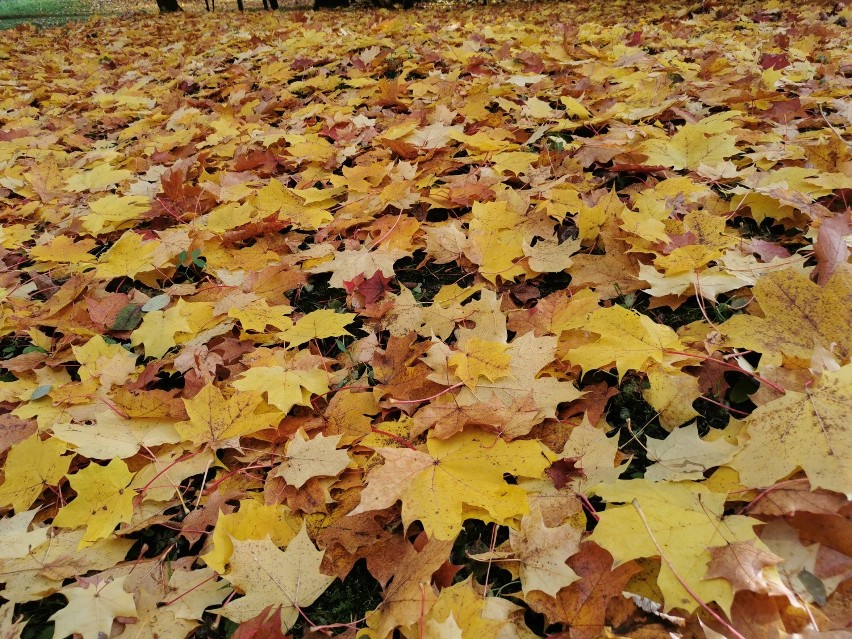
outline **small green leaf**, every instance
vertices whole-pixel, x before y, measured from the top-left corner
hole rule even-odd
[[[799,580],[813,598],[816,603],[821,606],[825,605],[827,595],[824,583],[820,579],[810,572],[806,570],[802,570],[798,575]]]
[[[32,401],[40,399],[48,395],[52,388],[52,384],[44,384],[46,385],[41,385],[34,389],[30,397],[31,402]]]
[[[121,309],[117,315],[110,329],[117,331],[127,331],[135,329],[141,323],[142,317],[142,308],[134,304],[128,304]]]
[[[166,307],[170,300],[169,295],[161,294],[150,299],[140,308],[144,312],[149,312],[162,309]]]

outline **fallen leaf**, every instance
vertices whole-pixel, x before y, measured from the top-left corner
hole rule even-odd
[[[56,486],[68,472],[73,455],[65,455],[67,448],[63,442],[50,438],[43,441],[37,433],[16,444],[9,450],[4,467],[5,473],[5,481],[0,487],[0,504],[11,506],[18,514],[28,510],[47,486]]]
[[[652,483],[646,480],[630,480],[598,486],[596,493],[609,503],[627,503],[618,507],[609,506],[599,514],[600,520],[589,539],[600,545],[612,554],[618,564],[642,557],[661,556],[657,544],[664,554],[657,582],[664,596],[664,609],[681,608],[694,611],[700,603],[681,585],[682,579],[704,603],[715,601],[727,614],[733,600],[733,590],[727,580],[707,578],[707,567],[711,558],[710,549],[736,542],[747,542],[756,538],[753,528],[759,521],[743,516],[723,516],[725,495],[711,492],[699,484],[670,482]],[[630,502],[636,500],[645,516],[644,520]]]
[[[697,422],[677,429],[664,439],[660,440],[648,437],[646,441],[648,460],[655,462],[646,469],[644,477],[650,481],[667,481],[702,480],[707,470],[729,463],[740,447],[730,443],[721,438],[710,441],[699,438]]]
[[[742,448],[729,465],[739,473],[741,483],[751,487],[766,487],[789,475],[798,468],[803,468],[813,488],[823,488],[844,494],[849,498],[852,493],[852,472],[850,440],[847,434],[849,407],[852,403],[852,365],[846,365],[837,372],[824,373],[818,385],[800,392],[790,391],[758,408],[744,421],[747,438]]]
[[[607,551],[594,543],[584,543],[579,552],[568,560],[569,567],[579,575],[579,579],[560,591],[554,598],[539,591],[528,594],[529,602],[534,609],[543,614],[552,623],[562,622],[569,625],[572,638],[591,639],[600,636],[604,626],[607,605],[612,598],[621,596],[629,579],[641,569],[635,562],[624,563],[613,570],[613,558]]]
[[[596,369],[616,364],[620,380],[628,370],[644,371],[649,360],[664,363],[667,358],[666,350],[682,350],[682,346],[673,330],[666,326],[654,323],[648,316],[636,313],[619,306],[613,306],[608,308],[600,309],[591,314],[583,329],[599,334],[597,341],[579,346],[570,350],[568,356],[570,361],[586,370]]]
[[[288,445],[286,457],[276,468],[272,476],[277,477],[282,477],[287,483],[296,488],[301,488],[307,480],[313,477],[336,477],[352,462],[345,450],[340,450],[336,448],[340,441],[341,435],[326,437],[321,433],[309,440],[300,428]]]
[[[126,577],[122,577],[109,582],[90,584],[86,587],[75,585],[64,588],[59,592],[69,601],[67,605],[49,618],[55,624],[54,637],[62,637],[78,633],[85,639],[99,639],[110,634],[115,617],[135,618],[137,613],[132,594],[124,591],[123,587]]]
[[[79,544],[79,548],[84,548],[111,535],[118,524],[130,522],[132,516],[134,493],[128,488],[133,476],[125,463],[119,459],[113,459],[107,466],[101,466],[93,463],[77,473],[67,476],[71,487],[77,492],[77,496],[69,503],[60,509],[54,518],[52,525],[65,528],[74,528],[85,527],[86,531]]]
[[[190,421],[176,423],[175,428],[185,441],[191,441],[198,445],[224,446],[229,441],[237,440],[241,437],[276,426],[282,415],[276,412],[267,412],[259,413],[255,410],[263,403],[261,394],[250,391],[237,391],[227,399],[214,384],[208,384],[193,398],[184,402]]]
[[[360,504],[351,514],[386,508],[401,499],[403,521],[407,527],[416,519],[420,520],[427,534],[441,540],[452,540],[463,523],[465,510],[475,509],[489,520],[505,525],[529,511],[525,492],[521,488],[505,483],[504,473],[527,477],[540,477],[550,462],[544,449],[536,442],[507,442],[473,429],[446,440],[431,438],[427,441],[428,453],[408,449],[382,448],[377,451],[385,458],[385,463],[370,473]]]
[[[231,570],[223,576],[236,588],[245,594],[242,598],[232,600],[213,612],[239,623],[256,617],[269,605],[281,605],[281,632],[288,632],[299,616],[298,610],[311,605],[335,579],[319,572],[323,552],[317,550],[303,527],[283,552],[268,538],[261,540],[234,541],[234,550],[231,556]]]

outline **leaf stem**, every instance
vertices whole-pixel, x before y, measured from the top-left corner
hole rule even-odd
[[[765,384],[771,388],[782,394],[786,393],[785,389],[771,381],[762,377],[753,371],[749,371],[737,365],[708,356],[695,353],[690,353],[674,350],[664,349],[663,353],[674,355],[679,355],[706,361],[710,361],[715,362],[725,367],[745,374]]]
[[[375,433],[383,435],[390,438],[400,444],[412,450],[417,451],[416,447],[408,441],[388,431],[383,430],[375,427],[371,427],[371,431]]]
[[[659,553],[662,560],[667,566],[683,588],[696,602],[737,639],[747,639],[741,634],[734,627],[705,603],[692,589],[678,573],[668,559],[656,539],[649,525],[642,509],[637,499],[634,498],[631,503],[638,514],[652,542]]]
[[[141,505],[144,495],[152,484],[160,477],[177,464],[192,458],[203,452],[201,450],[190,453],[188,453],[179,457],[169,464],[159,472],[149,481],[145,484],[142,488],[138,489],[138,494],[134,500],[136,502],[133,507],[137,507]]]
[[[410,400],[401,400],[390,398],[387,400],[397,404],[410,404],[419,403],[435,399],[464,385],[463,381],[458,383],[454,384],[431,396],[423,398]]]

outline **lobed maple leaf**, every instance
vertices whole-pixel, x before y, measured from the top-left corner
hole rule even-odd
[[[323,552],[316,549],[303,527],[288,545],[285,551],[281,551],[268,537],[262,540],[235,541],[231,561],[231,570],[223,576],[234,586],[246,594],[242,598],[234,599],[215,611],[227,618],[239,622],[246,621],[257,616],[270,605],[281,607],[281,632],[286,632],[292,627],[299,615],[298,609],[312,604],[335,579],[322,574],[319,570]]]
[[[301,488],[308,479],[319,476],[336,476],[348,466],[351,460],[345,450],[339,450],[335,447],[340,443],[341,435],[326,437],[321,433],[311,439],[307,439],[304,431],[300,429],[288,445],[286,458],[275,470],[272,476],[281,477],[289,484],[297,488]]]
[[[595,342],[584,344],[570,350],[568,356],[571,362],[580,366],[585,370],[591,370],[615,364],[621,379],[628,370],[644,371],[649,360],[662,363],[667,362],[671,356],[667,356],[666,350],[682,350],[682,345],[673,330],[666,326],[654,323],[648,316],[636,313],[619,306],[600,309],[590,315],[584,329],[595,333],[600,336]]]
[[[66,528],[86,527],[86,531],[78,547],[83,548],[111,535],[117,524],[129,522],[132,517],[134,493],[129,487],[133,476],[125,463],[119,459],[113,459],[108,465],[102,466],[92,463],[83,470],[68,476],[71,486],[77,493],[77,497],[59,510],[53,521],[53,525]]]
[[[263,403],[262,396],[258,393],[250,391],[238,391],[226,399],[222,392],[212,384],[207,384],[193,399],[184,401],[190,420],[176,424],[175,428],[185,440],[200,444],[209,444],[213,446],[226,446],[229,442],[274,426],[280,421],[281,414],[276,412],[257,413],[256,409]]]
[[[848,434],[848,417],[852,403],[852,365],[848,364],[836,372],[824,373],[818,385],[800,392],[790,391],[756,409],[745,421],[745,432],[748,436],[742,448],[729,464],[739,472],[741,482],[748,486],[768,486],[802,467],[814,488],[824,488],[852,496],[852,451]]]
[[[733,589],[727,580],[707,578],[707,567],[711,558],[710,549],[735,542],[757,541],[753,528],[759,521],[739,515],[723,517],[725,495],[712,492],[701,484],[669,482],[653,483],[647,480],[622,481],[597,487],[596,493],[611,504],[627,503],[621,506],[609,507],[599,514],[600,520],[589,539],[609,551],[618,564],[638,558],[664,555],[657,582],[664,596],[666,611],[676,607],[694,610],[700,603],[682,584],[681,579],[704,603],[714,601],[727,613],[733,601]],[[638,509],[630,503],[634,499],[639,505]]]
[[[285,546],[294,538],[302,524],[302,519],[282,504],[265,505],[254,499],[250,498],[239,501],[239,511],[227,514],[220,512],[215,522],[215,527],[210,536],[212,548],[199,556],[208,566],[220,574],[224,574],[234,549],[234,541],[261,540],[268,538],[276,545]]]
[[[428,453],[410,449],[382,448],[377,451],[384,457],[385,463],[370,473],[361,501],[352,514],[386,508],[401,499],[403,521],[407,527],[415,520],[420,520],[427,534],[442,540],[454,539],[467,513],[477,512],[477,516],[502,524],[507,524],[530,511],[524,489],[505,483],[504,473],[526,477],[540,477],[551,462],[548,452],[538,442],[528,441],[505,442],[501,438],[471,429],[445,440],[431,438],[427,441]]]
[[[764,317],[749,315],[736,315],[720,326],[730,345],[753,349],[765,354],[773,362],[779,362],[782,355],[800,362],[809,362],[816,345],[836,350],[843,362],[852,354],[852,339],[847,328],[852,320],[852,273],[847,269],[840,268],[825,286],[819,286],[800,273],[788,270],[769,273],[758,280],[753,289],[755,298],[759,304]]]
[[[68,471],[73,457],[66,454],[67,448],[63,442],[52,438],[43,441],[38,434],[34,434],[15,445],[9,450],[4,468],[6,474],[4,482],[0,487],[0,504],[11,506],[18,513],[23,513],[31,507],[46,486],[56,486]]]
[[[568,566],[579,576],[578,580],[560,590],[553,598],[542,592],[533,592],[527,596],[532,607],[543,614],[551,623],[560,622],[570,625],[572,638],[589,639],[600,636],[606,621],[606,609],[612,598],[621,596],[628,581],[641,570],[639,565],[632,561],[620,565],[613,569],[613,557],[605,549],[592,542],[582,544],[580,552],[568,559]]]
[[[305,406],[310,406],[310,399],[313,394],[322,394],[328,391],[328,376],[323,370],[289,370],[279,366],[266,367],[258,366],[245,371],[240,379],[233,383],[234,388],[240,391],[254,391],[258,393],[266,393],[268,402],[286,414],[296,405]]]
[[[137,613],[132,594],[123,589],[127,576],[107,582],[93,583],[85,587],[75,585],[65,588],[59,592],[68,599],[68,604],[49,618],[55,624],[54,637],[63,637],[74,634],[79,634],[85,639],[99,639],[110,634],[113,622],[116,617],[136,618]]]

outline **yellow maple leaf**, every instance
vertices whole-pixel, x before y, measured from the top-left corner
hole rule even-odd
[[[298,203],[298,200],[279,180],[271,179],[268,184],[257,191],[253,203],[255,207],[267,215],[279,212],[283,207],[294,206]]]
[[[624,204],[620,199],[614,187],[599,199],[593,207],[579,201],[579,210],[576,218],[580,240],[593,240],[598,237],[602,228],[610,221],[622,215],[626,208]]]
[[[354,280],[359,274],[368,279],[380,271],[387,279],[395,276],[393,266],[396,261],[411,254],[411,252],[398,249],[391,249],[380,245],[376,250],[366,246],[356,250],[346,250],[334,253],[331,261],[319,264],[308,269],[313,273],[332,273],[329,285],[338,288],[345,288],[344,282]]]
[[[568,269],[572,263],[571,255],[578,252],[581,248],[581,243],[579,239],[566,241],[560,244],[556,237],[540,240],[533,246],[525,241],[522,247],[523,253],[528,259],[527,263],[530,269],[537,273],[557,273]]]
[[[530,173],[531,168],[531,164],[539,159],[540,154],[520,151],[507,151],[497,153],[493,155],[494,170],[499,174],[509,172],[519,175]]]
[[[575,400],[583,395],[570,381],[539,374],[556,356],[556,338],[548,336],[537,337],[531,332],[518,336],[509,344],[506,353],[510,358],[509,373],[493,382],[481,377],[474,388],[468,387],[461,388],[454,400],[462,406],[480,402],[486,403],[495,402],[509,411],[516,411],[521,424],[526,423],[525,432],[506,427],[502,431],[506,439],[526,434],[532,426],[545,418],[555,416],[558,404]],[[435,372],[428,379],[450,386],[458,377],[449,369],[449,360],[453,353],[444,342],[435,342],[423,359]],[[489,329],[485,313],[476,323],[492,334],[505,336],[505,327],[499,328],[492,323]],[[525,414],[533,419],[533,424],[524,418]],[[505,316],[499,314],[499,321],[505,322]],[[532,408],[534,415],[527,413]]]
[[[686,246],[679,247],[667,255],[656,258],[654,262],[656,266],[663,269],[666,275],[675,275],[686,272],[693,272],[705,266],[711,261],[718,259],[722,256],[721,251],[698,244],[691,244]]]
[[[521,110],[523,114],[534,119],[554,119],[556,116],[556,112],[547,102],[535,97],[529,97]]]
[[[139,273],[150,271],[154,269],[152,259],[160,242],[156,240],[143,241],[142,236],[132,231],[127,231],[103,254],[99,257],[98,264],[95,271],[98,277],[107,278],[124,277],[133,278]]]
[[[63,580],[81,573],[111,568],[124,559],[135,541],[114,537],[80,548],[80,541],[84,534],[84,530],[70,530],[56,529],[47,541],[20,558],[8,560],[0,560],[0,568],[6,581],[4,588],[4,598],[16,602],[30,601],[43,597],[46,592],[55,592],[62,588]]]
[[[178,619],[200,621],[206,609],[212,606],[221,604],[224,599],[231,595],[231,589],[225,588],[220,580],[215,579],[216,575],[210,568],[205,567],[195,570],[187,570],[179,569],[172,572],[168,582],[170,598],[167,605],[155,609],[161,612],[168,612]],[[167,626],[165,631],[153,635],[166,636],[172,630]],[[189,623],[190,627],[195,627],[195,623]],[[179,635],[183,633],[179,631],[174,635]]]
[[[67,187],[69,191],[76,192],[88,191],[93,192],[103,191],[127,180],[134,174],[130,171],[125,169],[116,169],[112,167],[107,163],[100,163],[90,170],[74,172],[67,180]]]
[[[299,615],[298,611],[314,602],[335,579],[319,571],[324,552],[316,549],[303,527],[283,552],[268,537],[262,540],[235,541],[231,561],[231,570],[224,577],[236,588],[245,593],[244,597],[231,601],[214,612],[239,623],[258,616],[268,606],[280,606],[281,616],[281,632],[285,633],[293,626]]]
[[[329,337],[334,337],[352,335],[344,327],[352,322],[357,315],[353,313],[338,313],[331,309],[320,309],[305,315],[290,327],[286,328],[278,334],[279,338],[288,343],[288,348],[295,348],[314,339],[323,339]]]
[[[642,391],[643,398],[659,413],[661,425],[669,431],[698,416],[698,412],[692,407],[692,403],[701,395],[698,379],[677,369],[667,369],[659,365],[653,365],[647,369],[647,378],[651,387]]]
[[[95,262],[95,257],[89,252],[96,246],[96,242],[88,237],[76,242],[67,235],[59,235],[46,244],[41,244],[32,248],[29,253],[30,258],[39,262],[48,262],[78,264],[89,264]]]
[[[301,159],[308,159],[312,162],[324,162],[333,157],[336,151],[335,147],[324,138],[312,133],[310,134],[287,134],[284,137],[288,144],[287,150],[293,157]]]
[[[52,424],[51,429],[54,437],[72,445],[77,454],[93,459],[110,459],[117,457],[125,459],[134,456],[142,446],[150,447],[170,443],[177,443],[182,440],[175,429],[173,419],[147,419],[131,417],[126,418],[109,409],[103,409],[89,416],[90,423],[61,422]]]
[[[228,202],[217,207],[210,212],[206,219],[206,225],[208,229],[214,233],[221,234],[232,229],[239,227],[255,220],[256,216],[256,209],[252,206],[248,204],[240,204],[236,202]]]
[[[205,385],[192,399],[184,400],[185,408],[191,420],[175,424],[175,428],[185,441],[191,441],[197,445],[209,443],[214,446],[221,446],[232,440],[275,426],[282,416],[279,412],[256,413],[256,409],[264,402],[260,393],[249,391],[237,391],[227,399],[213,383]]]
[[[504,607],[502,616],[496,607],[490,610],[488,599],[474,590],[472,576],[466,580],[442,589],[439,596],[423,619],[422,626],[426,634],[421,633],[421,623],[401,629],[403,636],[407,639],[452,639],[456,637],[484,638],[491,637],[512,636],[512,623],[508,617],[511,607]]]
[[[724,546],[733,542],[754,540],[762,548],[766,548],[756,538],[753,528],[759,521],[745,516],[723,516],[726,494],[712,492],[702,485],[688,482],[651,482],[641,478],[599,486],[595,493],[611,504],[620,503],[627,505],[618,506],[610,505],[599,514],[600,520],[589,539],[608,550],[618,564],[637,558],[660,556],[657,544],[665,555],[657,581],[664,598],[665,611],[678,606],[692,612],[700,603],[683,587],[675,573],[705,602],[716,601],[728,614],[733,598],[733,589],[726,579],[706,579],[708,563],[711,559],[710,548]],[[647,524],[647,529],[639,510],[631,504],[634,499],[638,503]]]
[[[186,455],[183,445],[158,448],[156,459],[144,466],[135,474],[130,489],[141,493],[145,501],[156,502],[167,502],[174,499],[186,479],[194,475],[199,475],[209,471],[210,467],[214,467],[219,463],[214,450],[199,451],[193,455]]]
[[[63,442],[52,438],[43,441],[37,433],[16,444],[9,451],[4,465],[5,481],[0,487],[0,504],[12,507],[19,514],[29,509],[46,486],[56,486],[68,471],[73,455],[65,456],[66,446]]]
[[[86,639],[95,639],[109,636],[113,625],[113,620],[117,617],[135,618],[137,614],[133,593],[125,591],[124,586],[128,576],[124,575],[110,581],[99,583],[91,583],[85,586],[75,584],[64,588],[59,592],[68,600],[68,604],[48,618],[55,623],[54,636],[61,637],[79,635]]]
[[[583,533],[583,529],[569,523],[553,527],[546,526],[541,510],[536,508],[531,514],[523,517],[518,531],[510,530],[509,543],[515,563],[508,563],[506,567],[519,576],[524,594],[537,590],[554,597],[562,589],[580,578],[565,562],[567,558],[579,551],[580,540]]]
[[[146,357],[162,358],[168,350],[176,345],[175,337],[177,333],[191,331],[190,325],[186,317],[181,312],[180,307],[175,306],[164,311],[155,310],[145,314],[141,325],[131,333],[131,342],[133,346],[143,345]]]
[[[97,200],[87,203],[93,213],[82,216],[83,227],[92,234],[97,235],[128,227],[138,220],[150,207],[149,198],[142,196],[126,196],[109,194]]]
[[[665,230],[665,224],[651,215],[646,210],[633,211],[629,209],[625,208],[620,215],[622,222],[620,228],[625,231],[635,235],[649,242],[669,242],[669,237]]]
[[[279,218],[290,222],[298,228],[305,230],[316,230],[330,222],[334,219],[330,212],[319,206],[305,206],[304,201],[297,196],[296,192],[283,186],[279,180],[272,179],[268,184],[259,190],[251,203],[266,216],[273,214],[277,214]]]
[[[0,538],[4,539],[0,550],[0,561],[8,559],[19,559],[26,556],[35,548],[48,541],[47,535],[49,528],[35,526],[33,530],[29,530],[34,517],[38,512],[38,508],[30,511],[24,510],[13,516],[0,519]]]
[[[655,462],[646,469],[644,477],[651,481],[664,481],[703,480],[706,471],[731,461],[739,447],[721,438],[713,440],[699,438],[697,421],[689,425],[675,430],[663,440],[648,437],[646,441],[648,460]]]
[[[338,435],[327,437],[321,433],[308,440],[303,429],[299,429],[288,445],[285,460],[274,470],[273,477],[282,477],[286,483],[297,488],[301,488],[307,480],[313,477],[335,477],[345,469],[351,461],[346,450],[338,450],[337,446],[342,436]]]
[[[507,282],[524,273],[522,267],[514,263],[518,259],[524,257],[523,248],[524,235],[518,229],[525,219],[505,201],[495,202],[474,202],[472,209],[468,242],[464,248],[465,256],[480,267],[480,273],[489,281],[495,284],[498,276]]]
[[[231,308],[227,315],[239,320],[244,330],[261,332],[265,331],[267,326],[272,326],[280,330],[285,330],[293,326],[293,322],[285,316],[294,310],[290,306],[286,305],[269,306],[266,300],[261,298],[250,302],[241,308]]]
[[[834,351],[843,361],[852,354],[852,305],[848,302],[852,294],[852,270],[841,266],[825,286],[820,286],[798,271],[787,269],[769,273],[759,278],[752,290],[764,317],[741,314],[733,317],[719,327],[720,332],[727,335],[726,345],[751,349],[764,354],[761,364],[780,364],[782,355],[804,367],[808,366],[816,345]]]
[[[21,224],[8,224],[0,228],[0,246],[9,249],[15,249],[19,248],[26,242],[32,239],[34,232],[32,228]]]
[[[579,101],[572,97],[568,96],[560,96],[560,102],[566,107],[566,114],[570,117],[577,118],[583,120],[592,117],[591,113]]]
[[[594,492],[597,485],[614,483],[627,467],[629,460],[624,461],[616,466],[616,459],[619,454],[617,437],[607,437],[605,431],[592,425],[585,415],[580,425],[573,428],[558,457],[565,459],[577,459],[577,467],[582,470],[582,474],[571,481],[571,485],[577,493],[583,493]]]
[[[448,365],[455,368],[455,373],[470,389],[475,389],[480,377],[484,377],[492,382],[509,375],[510,371],[511,356],[507,352],[510,345],[503,343],[484,340],[475,337],[466,341],[462,350],[454,352],[447,361]]]
[[[569,350],[568,358],[572,363],[581,366],[585,372],[615,363],[621,379],[628,370],[643,371],[650,360],[662,363],[666,358],[666,350],[683,348],[674,331],[665,325],[656,324],[650,317],[616,306],[596,310],[590,317],[583,329],[600,335],[597,341]]]
[[[113,459],[106,467],[93,463],[77,473],[68,476],[69,483],[78,494],[72,501],[60,509],[53,521],[54,526],[65,528],[77,528],[85,526],[86,531],[80,542],[79,547],[84,548],[111,535],[117,524],[131,521],[135,492],[128,488],[133,476],[125,462],[119,459]]]
[[[403,521],[407,527],[415,520],[420,520],[428,536],[443,540],[453,540],[461,528],[466,512],[475,511],[477,519],[502,525],[512,525],[517,518],[529,512],[526,492],[518,486],[505,483],[504,474],[535,478],[540,477],[549,465],[552,454],[538,441],[515,441],[508,443],[496,436],[471,429],[445,440],[430,437],[427,442],[428,453],[410,449],[382,448],[377,451],[386,459],[383,465],[371,471],[359,505],[351,514],[386,508],[401,500]]]
[[[285,546],[297,535],[302,523],[301,518],[291,512],[289,508],[281,504],[264,504],[256,499],[249,498],[239,501],[239,510],[230,514],[219,514],[215,527],[210,537],[212,549],[200,556],[208,566],[220,574],[224,573],[234,548],[233,541],[260,540],[268,538],[277,546]]]
[[[260,393],[267,393],[267,401],[286,414],[296,405],[311,407],[310,397],[315,394],[323,394],[329,391],[328,380],[328,374],[323,370],[293,370],[278,366],[264,367],[260,366],[252,368],[242,373],[241,379],[236,380],[233,385],[237,389],[243,391],[256,391]]]
[[[670,167],[676,170],[696,170],[701,164],[714,165],[739,153],[734,136],[723,133],[714,134],[715,128],[698,124],[685,124],[674,136],[666,140],[649,140],[639,146],[639,150],[648,156],[646,164]]]
[[[742,449],[729,465],[740,473],[740,482],[750,487],[766,487],[794,472],[798,467],[804,470],[813,488],[823,488],[852,496],[852,439],[848,435],[849,414],[852,403],[852,364],[848,364],[837,371],[824,373],[817,385],[802,392],[787,391],[785,395],[760,406],[745,421],[745,432],[748,436]]]
[[[136,358],[132,353],[119,344],[108,344],[101,335],[95,335],[85,344],[81,346],[72,346],[75,357],[80,365],[79,374],[82,381],[93,379],[98,379],[102,385],[108,388],[114,385],[123,384],[135,370]]]

